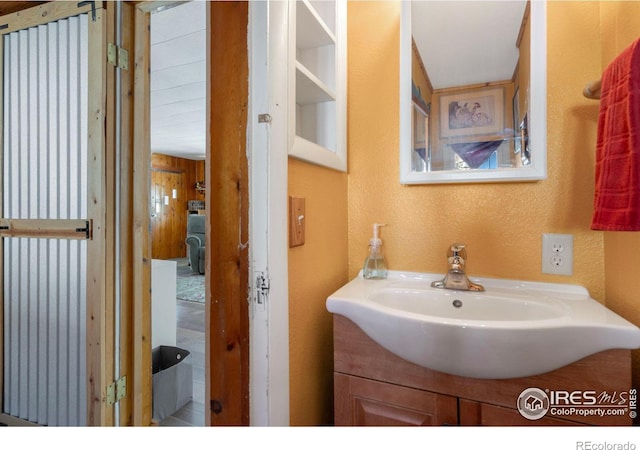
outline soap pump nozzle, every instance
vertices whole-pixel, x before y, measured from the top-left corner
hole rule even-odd
[[[383,226],[386,226],[386,224],[380,224],[376,223],[374,224],[373,225],[373,236],[370,240],[369,242],[372,247],[378,247],[382,245],[382,241],[379,237],[379,228]]]

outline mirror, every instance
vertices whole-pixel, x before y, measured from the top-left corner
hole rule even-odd
[[[542,0],[522,1],[413,1],[402,2],[400,30],[400,180],[402,184],[500,182],[528,181],[546,179],[546,2]],[[509,36],[498,35],[468,53],[469,47],[498,28]],[[456,8],[454,20],[450,22],[445,15],[453,12],[443,10]],[[511,8],[514,19],[505,19],[506,6]],[[504,44],[497,55],[485,53],[483,49],[496,50]],[[459,62],[472,63],[470,68],[455,66]],[[468,18],[471,7],[476,8]]]

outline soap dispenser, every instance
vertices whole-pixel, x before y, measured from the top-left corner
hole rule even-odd
[[[387,268],[385,259],[382,252],[382,242],[379,236],[379,227],[386,225],[384,224],[373,224],[373,236],[369,242],[369,252],[367,257],[365,260],[363,270],[363,277],[366,279],[385,279],[387,276]]]

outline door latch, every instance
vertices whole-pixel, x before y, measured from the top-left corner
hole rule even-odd
[[[266,306],[266,303],[268,299],[270,287],[270,280],[266,272],[258,272],[256,279],[256,284],[255,288],[256,292],[256,303],[263,311]]]

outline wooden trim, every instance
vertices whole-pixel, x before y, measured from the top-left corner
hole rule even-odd
[[[162,167],[152,166],[150,170],[153,172],[163,172],[179,174],[183,174],[186,172],[184,171],[185,170],[166,167]]]
[[[0,26],[7,25],[7,27],[0,30],[0,34],[7,34],[15,31],[40,25],[74,16],[92,11],[92,4],[87,4],[82,6],[78,6],[79,1],[66,1],[64,2],[54,1],[53,1],[0,17]],[[96,11],[103,8],[102,1],[96,1],[95,4]]]
[[[89,84],[88,89],[91,94],[88,99],[88,147],[89,151],[88,164],[89,181],[88,192],[88,212],[93,221],[93,240],[88,243],[87,254],[87,292],[91,294],[87,298],[87,396],[88,400],[87,413],[87,424],[97,426],[106,424],[112,412],[107,409],[106,401],[107,371],[112,365],[112,360],[107,361],[108,346],[106,342],[106,317],[107,313],[106,280],[106,237],[106,225],[105,158],[106,144],[105,140],[106,88],[106,11],[100,9],[97,13],[97,22],[90,21],[88,50],[89,58]]]
[[[37,427],[41,425],[9,415],[0,412],[0,424],[8,426],[12,426]]]
[[[414,40],[412,36],[412,50],[418,59],[421,71],[431,93],[435,90],[434,89],[429,77],[421,55]]]
[[[207,225],[206,274],[205,292],[207,321],[206,328],[208,339],[206,343],[206,384],[205,397],[209,404],[206,409],[206,423],[213,425],[249,425],[249,327],[247,294],[248,290],[248,164],[246,152],[246,140],[248,101],[248,54],[247,49],[248,3],[240,1],[208,2],[207,44],[208,48],[207,76],[208,134],[206,172],[207,176],[206,207],[208,221]],[[214,93],[224,93],[213,100]]]
[[[0,238],[0,392],[4,392],[4,240]],[[4,121],[4,83],[0,81],[0,215],[4,210],[3,206],[4,192]],[[3,52],[4,46],[4,37],[0,35],[0,74],[4,75],[4,56]],[[0,411],[4,411],[4,395],[0,395]]]
[[[47,2],[46,0],[11,0],[7,1],[0,1],[0,16],[6,16],[15,12],[34,7]]]
[[[133,329],[135,321],[133,317],[133,268],[134,264],[132,256],[133,212],[133,201],[134,195],[132,183],[133,173],[132,165],[133,149],[133,127],[132,102],[129,95],[133,89],[133,66],[129,65],[129,70],[115,69],[115,73],[120,73],[121,89],[114,95],[120,97],[120,148],[115,150],[120,153],[119,162],[114,159],[114,167],[119,173],[119,209],[115,212],[119,214],[119,221],[115,222],[119,230],[119,242],[115,242],[115,252],[119,252],[120,260],[120,267],[115,267],[114,276],[119,277],[120,295],[120,309],[114,313],[119,316],[119,326],[120,334],[115,336],[117,344],[120,348],[118,377],[126,377],[128,395],[119,400],[117,408],[119,408],[119,426],[132,426],[132,400],[135,396],[135,363],[133,359]],[[121,28],[121,47],[129,50],[130,60],[133,41],[133,8],[131,4],[123,2],[121,6],[122,23]],[[113,180],[117,182],[116,173]]]
[[[520,64],[520,60],[518,56],[518,62],[515,66],[513,71],[511,79],[511,83],[515,83],[519,74]]]
[[[106,302],[104,315],[105,327],[104,345],[106,349],[105,356],[105,386],[115,381],[115,357],[116,349],[115,324],[117,311],[116,302],[116,279],[117,275],[115,266],[117,249],[115,245],[116,239],[116,187],[116,170],[121,170],[116,165],[116,148],[115,144],[116,128],[116,90],[116,67],[106,64],[106,134],[104,158],[105,188],[105,207],[106,245],[104,257]],[[116,43],[116,2],[109,2],[106,6],[107,15],[106,30],[106,42]],[[107,407],[107,415],[103,421],[102,426],[116,426],[115,419],[115,407]]]
[[[114,252],[120,252],[120,333],[118,337],[120,348],[120,377],[127,377],[127,395],[119,401],[119,426],[145,426],[151,424],[152,407],[151,316],[151,270],[148,199],[149,191],[150,138],[149,115],[149,58],[150,38],[148,33],[150,20],[149,15],[137,9],[133,3],[125,1],[122,5],[122,46],[130,50],[130,60],[136,62],[127,70],[121,70],[121,90],[120,94],[121,106],[120,129],[120,165],[113,170],[120,170],[120,198],[119,219],[120,239],[119,248],[114,248]],[[115,181],[115,172],[108,177],[110,183]]]
[[[469,85],[444,88],[434,90],[432,94],[441,94],[455,92],[460,91],[473,90],[490,87],[501,87],[509,85],[513,83],[513,80],[503,80],[501,81],[486,82]]]
[[[528,0],[526,5],[521,24],[515,45],[519,50],[521,43],[524,33],[524,31],[530,15],[530,0]]]
[[[91,239],[92,221],[84,219],[70,220],[40,219],[0,219],[0,237],[10,237],[14,238],[18,237],[35,238],[54,238],[84,240]],[[84,230],[88,224],[89,232],[77,230]],[[7,227],[7,229],[2,229],[2,227]]]
[[[150,78],[149,73],[150,37],[149,33],[150,15],[136,8],[134,20],[134,42],[133,131],[133,220],[132,250],[133,266],[133,343],[132,347],[134,364],[132,382],[132,426],[143,426],[151,424],[152,418],[151,301],[151,246],[149,228],[149,200],[150,180],[148,168],[150,163]]]

